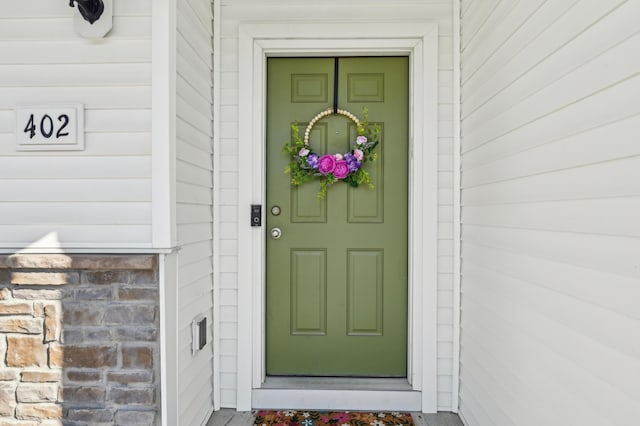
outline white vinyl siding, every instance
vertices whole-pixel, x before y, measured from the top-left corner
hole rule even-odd
[[[529,1],[462,1],[462,177],[462,315],[460,413],[468,425],[538,425],[542,424],[629,425],[637,422],[637,403],[640,399],[640,218],[640,102],[640,26],[640,2],[588,0],[559,2]]]
[[[0,10],[0,250],[11,251],[28,248],[35,250],[86,249],[142,249],[151,247],[151,0],[114,1],[113,29],[103,41],[95,42],[83,39],[75,33],[73,19],[76,10],[69,7],[67,1],[32,0],[28,1],[3,1]],[[85,104],[85,151],[17,152],[15,146],[15,123],[14,108],[19,106]]]
[[[212,289],[213,260],[212,253],[213,223],[212,135],[212,9],[210,0],[179,0],[177,4],[176,111],[176,201],[177,243],[180,248],[178,260],[178,414],[181,425],[199,425],[205,422],[213,410],[213,357],[212,344],[213,300]],[[207,345],[193,357],[191,350],[191,322],[198,314],[207,317],[208,332]]]
[[[240,260],[237,243],[239,226],[249,226],[238,222],[238,217],[245,218],[243,212],[238,212],[237,204],[239,151],[238,146],[238,126],[242,124],[242,111],[238,111],[238,69],[238,26],[240,22],[256,22],[285,21],[302,23],[306,20],[321,21],[336,20],[370,22],[396,20],[401,25],[414,19],[429,20],[438,24],[439,42],[438,78],[439,82],[439,159],[439,209],[438,332],[438,407],[442,410],[451,410],[453,400],[457,397],[452,395],[454,337],[453,255],[454,251],[453,236],[453,164],[454,158],[453,119],[453,72],[452,1],[405,0],[392,2],[379,0],[326,1],[321,3],[309,0],[226,0],[221,3],[220,140],[220,240],[221,251],[220,266],[220,330],[221,406],[236,407],[238,268],[244,267]]]

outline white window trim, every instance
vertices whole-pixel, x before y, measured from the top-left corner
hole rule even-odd
[[[421,412],[437,412],[437,224],[438,216],[437,178],[438,28],[434,22],[391,23],[307,22],[299,24],[289,22],[243,23],[239,25],[239,108],[241,115],[239,126],[239,223],[238,320],[237,409],[244,412],[251,409],[255,390],[259,391],[265,375],[264,352],[265,307],[264,276],[265,228],[249,227],[250,204],[265,204],[265,108],[266,58],[273,56],[406,55],[410,60],[409,278],[409,326],[408,379],[414,391],[420,392]]]

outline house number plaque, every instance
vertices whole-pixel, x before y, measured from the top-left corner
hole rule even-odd
[[[18,151],[46,151],[69,150],[84,150],[84,109],[82,105],[72,105],[70,106],[41,106],[16,108],[16,147]]]

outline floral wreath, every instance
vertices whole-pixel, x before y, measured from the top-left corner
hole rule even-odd
[[[317,114],[309,123],[304,133],[304,140],[300,138],[298,126],[294,123],[291,127],[294,139],[283,147],[283,151],[290,155],[291,160],[284,173],[291,173],[291,184],[296,186],[314,179],[320,180],[320,190],[317,198],[325,198],[329,186],[339,181],[346,183],[354,188],[365,182],[370,188],[374,187],[368,172],[361,167],[367,161],[375,161],[378,154],[372,152],[379,142],[380,127],[376,125],[370,128],[368,121],[368,109],[363,110],[364,120],[360,121],[355,115],[345,110],[329,108]],[[345,153],[327,154],[321,155],[312,151],[309,146],[309,138],[311,130],[318,120],[333,114],[342,115],[350,119],[356,124],[358,136],[354,140],[351,151]]]

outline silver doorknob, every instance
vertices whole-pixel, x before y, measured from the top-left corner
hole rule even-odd
[[[270,232],[272,239],[278,239],[282,236],[282,232],[280,228],[275,227],[271,229]]]

